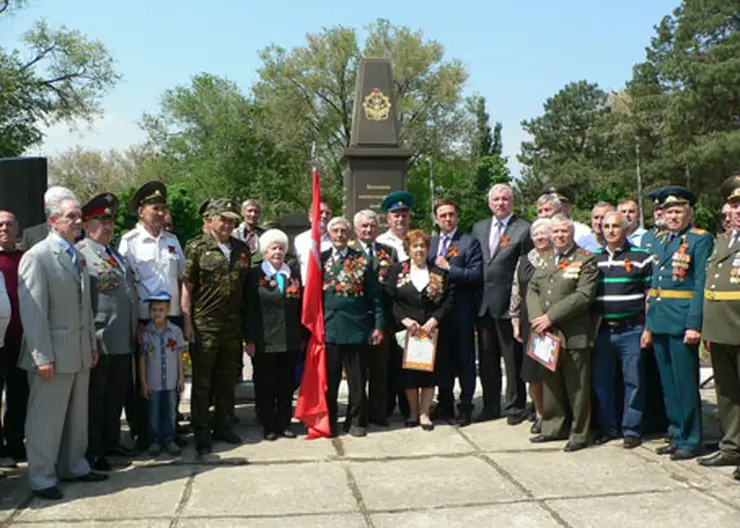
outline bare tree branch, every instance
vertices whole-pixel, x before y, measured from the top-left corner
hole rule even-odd
[[[2,0],[4,1],[0,2],[0,14],[1,14],[6,11],[9,7],[9,0]]]
[[[41,51],[39,54],[30,61],[22,66],[19,70],[24,71],[28,69],[35,64],[46,57],[49,53],[55,50],[57,44],[54,44]]]

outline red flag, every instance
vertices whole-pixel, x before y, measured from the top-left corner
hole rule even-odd
[[[312,230],[312,247],[308,259],[306,283],[304,289],[302,319],[303,324],[311,333],[306,355],[299,395],[294,416],[306,425],[309,439],[330,436],[330,423],[326,397],[327,384],[323,302],[322,274],[320,253],[321,237],[319,230],[320,218],[320,204],[321,196],[318,170],[313,168]]]

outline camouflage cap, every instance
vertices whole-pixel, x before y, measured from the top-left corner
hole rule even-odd
[[[232,200],[221,198],[210,200],[206,208],[206,214],[209,216],[219,216],[237,221],[237,222],[242,219],[236,210]]]

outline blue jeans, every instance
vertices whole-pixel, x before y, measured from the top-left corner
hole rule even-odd
[[[152,391],[149,397],[149,443],[166,444],[173,440],[175,432],[175,422],[177,390],[164,390],[162,391]]]
[[[640,345],[640,338],[643,330],[643,326],[632,326],[620,331],[614,331],[604,321],[601,325],[592,356],[592,387],[596,400],[596,406],[594,417],[600,429],[601,434],[615,436],[619,435],[620,425],[619,414],[621,409],[621,429],[624,436],[641,437],[643,415],[645,407],[645,389],[643,385],[645,374],[645,368]],[[617,401],[616,370],[618,357],[621,363],[622,375],[624,386],[624,395],[623,406]]]

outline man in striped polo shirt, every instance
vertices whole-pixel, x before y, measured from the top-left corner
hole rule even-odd
[[[620,410],[622,410],[621,425],[625,448],[631,449],[641,445],[643,412],[645,407],[644,366],[640,343],[645,317],[645,294],[649,287],[652,274],[652,259],[648,252],[633,245],[627,239],[628,220],[620,212],[609,212],[603,217],[602,228],[606,246],[596,256],[599,273],[599,281],[595,302],[595,309],[601,319],[592,362],[592,388],[595,395],[594,422],[599,431],[593,443],[602,444],[620,435]],[[618,357],[621,365],[624,388],[624,401],[622,406],[617,400],[616,371]]]

